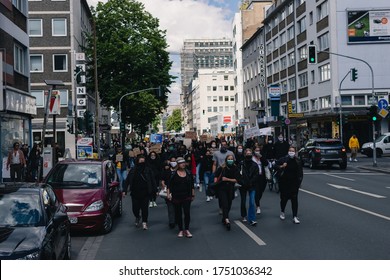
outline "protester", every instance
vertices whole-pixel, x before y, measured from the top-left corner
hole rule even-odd
[[[357,162],[356,155],[357,157],[357,153],[360,147],[360,145],[358,139],[354,133],[351,138],[349,140],[349,147],[351,151],[351,155],[349,160]]]
[[[281,211],[280,216],[280,220],[285,220],[285,208],[288,200],[292,200],[291,201],[293,216],[293,222],[298,225],[300,222],[298,218],[298,193],[303,177],[303,171],[302,166],[296,156],[296,151],[294,147],[290,147],[288,151],[288,156],[284,157],[280,159],[276,162],[275,167],[278,171],[279,175],[280,204]]]
[[[275,159],[277,160],[281,158],[286,156],[288,152],[289,146],[288,142],[284,140],[283,135],[284,134],[280,134],[278,137],[278,141],[275,143],[274,147]]]
[[[261,213],[260,202],[261,199],[267,184],[267,180],[265,174],[265,168],[268,168],[270,165],[268,161],[262,156],[261,152],[260,147],[256,147],[254,151],[254,154],[252,160],[258,165],[259,171],[258,183],[256,185],[256,190],[255,188],[256,193],[255,195],[256,213],[259,214]]]
[[[147,164],[152,171],[153,172],[154,180],[155,185],[153,186],[153,190],[151,194],[149,205],[149,208],[158,206],[157,205],[156,201],[158,186],[160,181],[162,169],[162,164],[160,159],[158,155],[155,151],[152,151],[147,158]]]
[[[200,174],[203,179],[204,190],[206,195],[206,201],[209,202],[213,197],[208,195],[208,192],[207,192],[209,184],[213,182],[214,180],[214,175],[212,171],[213,165],[212,155],[211,150],[207,150],[201,161],[200,166],[201,166],[200,173]]]
[[[164,162],[164,167],[161,180],[161,186],[163,191],[167,191],[170,180],[173,175],[176,171],[177,170],[177,166],[176,159],[173,157]],[[171,229],[173,229],[174,228],[176,224],[175,219],[175,211],[174,206],[172,202],[168,197],[164,197],[167,206],[168,214],[168,224]]]
[[[119,182],[120,182],[120,191],[122,192],[124,189],[124,181],[126,180],[127,176],[127,169],[130,168],[129,158],[128,153],[122,151],[122,147],[117,145],[116,152],[113,156],[113,159],[115,164]]]
[[[11,181],[14,182],[21,182],[22,180],[22,170],[26,165],[26,161],[23,153],[19,148],[20,146],[18,142],[13,143],[13,150],[11,150],[8,154],[6,165],[6,169],[9,170],[10,168],[10,173]],[[16,179],[15,177],[16,174]]]
[[[167,193],[168,197],[173,203],[175,208],[175,212],[176,222],[178,224],[179,230],[178,237],[183,237],[192,238],[192,234],[189,230],[190,220],[190,211],[191,203],[195,197],[194,188],[194,183],[193,176],[186,169],[186,162],[183,157],[178,157],[176,160],[178,167],[176,171],[172,176],[168,185],[168,189]],[[184,214],[184,228],[183,225],[183,212]]]

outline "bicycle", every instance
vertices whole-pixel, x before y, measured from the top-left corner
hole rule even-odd
[[[268,186],[270,191],[276,190],[275,191],[277,194],[279,191],[279,185],[278,180],[277,171],[274,167],[275,161],[272,161],[272,165],[271,167],[267,167],[269,171],[269,175],[266,174]]]

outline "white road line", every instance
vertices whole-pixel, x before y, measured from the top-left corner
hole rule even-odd
[[[324,199],[327,200],[343,205],[357,210],[374,216],[390,221],[390,217],[385,216],[368,210],[362,208],[346,203],[330,198],[319,194],[315,193],[302,189],[299,189],[302,191],[307,193]]]
[[[76,259],[79,260],[94,260],[101,243],[102,243],[104,236],[98,236],[94,237],[88,237],[86,241],[80,251]]]
[[[327,183],[329,185],[338,189],[342,189],[355,192],[358,193],[369,196],[376,198],[385,198],[387,197],[383,196],[367,192],[356,190],[351,187],[343,186]]]
[[[323,173],[324,175],[337,178],[351,181],[355,181],[355,179],[348,178],[335,175],[331,174]]]
[[[240,221],[236,220],[237,221],[234,221],[246,234],[256,242],[259,246],[263,246],[267,244],[262,240],[255,234],[250,230]]]

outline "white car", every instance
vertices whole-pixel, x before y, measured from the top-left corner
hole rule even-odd
[[[376,146],[377,156],[380,157],[385,154],[390,154],[390,133],[385,133],[377,138],[375,141]],[[364,144],[363,144],[361,149],[361,153],[367,155],[368,157],[372,157],[373,155],[373,142],[369,142]]]

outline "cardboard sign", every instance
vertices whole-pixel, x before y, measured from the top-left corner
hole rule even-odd
[[[141,152],[139,148],[135,148],[133,149],[134,155],[134,157],[136,157],[141,154]]]
[[[137,138],[136,137],[136,133],[134,132],[132,132],[128,134],[128,138],[131,139]]]
[[[189,131],[185,132],[185,138],[188,138],[193,140],[197,140],[197,132],[193,131]]]
[[[157,144],[152,146],[149,148],[149,153],[151,152],[155,152],[159,154],[160,152],[161,154],[162,146],[161,144]]]
[[[186,138],[183,140],[183,145],[185,145],[188,149],[192,144],[192,139]]]
[[[208,138],[208,135],[206,134],[204,134],[200,136],[200,142],[206,142]]]
[[[133,151],[129,151],[129,156],[130,158],[134,158],[135,156]]]

